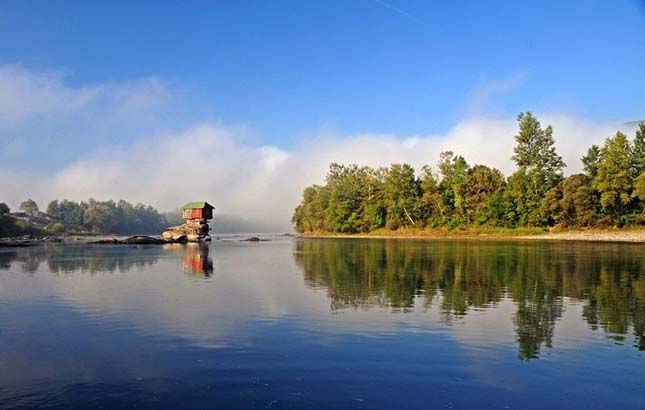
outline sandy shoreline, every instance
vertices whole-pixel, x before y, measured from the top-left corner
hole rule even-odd
[[[517,238],[536,240],[561,240],[584,241],[595,241],[620,242],[645,243],[645,229],[639,230],[611,231],[575,231],[567,232],[549,233],[542,235],[534,235],[520,236]]]
[[[394,232],[390,234],[328,234],[324,233],[316,234],[301,234],[296,236],[302,238],[356,238],[379,239],[453,239],[476,240],[543,240],[566,241],[583,241],[616,242],[645,243],[645,228],[640,229],[610,230],[575,230],[556,232],[546,232],[538,234],[473,233],[459,233],[455,234],[440,232],[400,233]]]

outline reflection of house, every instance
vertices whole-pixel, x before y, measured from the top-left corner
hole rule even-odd
[[[181,209],[182,213],[182,218],[186,220],[189,224],[192,221],[202,220],[204,221],[212,219],[214,207],[206,202],[193,202],[185,204]]]
[[[209,258],[209,247],[207,244],[199,243],[190,243],[185,245],[185,251],[183,264],[184,272],[195,275],[203,275],[208,278],[213,272],[213,262],[211,258]]]

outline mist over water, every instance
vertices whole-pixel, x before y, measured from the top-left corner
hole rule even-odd
[[[122,246],[69,245],[0,250],[0,407],[5,408],[221,408],[366,408],[474,407],[486,403],[492,407],[533,408],[609,407],[637,408],[644,386],[645,279],[643,245],[541,242],[373,240],[304,240],[273,236],[270,242],[253,243],[239,242],[242,237],[226,236],[208,245]]]

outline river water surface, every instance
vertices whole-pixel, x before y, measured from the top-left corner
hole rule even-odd
[[[0,409],[158,409],[420,409],[443,408],[537,409],[580,408],[644,409],[645,403],[645,246],[612,243],[299,239],[275,236],[271,242],[248,243],[229,238],[204,247],[193,245],[139,246],[99,245],[57,245],[18,249],[0,249]]]

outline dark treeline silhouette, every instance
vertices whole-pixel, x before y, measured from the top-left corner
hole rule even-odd
[[[37,234],[41,234],[42,230],[25,221],[16,219],[17,218],[12,217],[10,208],[7,204],[0,202],[0,237]]]
[[[98,201],[91,199],[87,202],[77,202],[66,200],[50,202],[47,208],[47,214],[62,225],[63,229],[67,226],[82,226],[95,233],[135,234],[159,232],[168,226],[165,219],[155,208],[140,203],[135,205],[123,200],[116,201]]]
[[[320,239],[296,242],[295,260],[302,270],[307,286],[327,289],[332,310],[378,306],[404,312],[413,309],[415,302],[429,307],[438,303],[443,319],[450,322],[468,314],[469,310],[493,307],[508,297],[518,306],[513,320],[521,359],[538,358],[541,346],[551,347],[556,322],[562,317],[564,305],[563,297],[584,302],[584,320],[594,329],[602,328],[610,338],[622,341],[628,333],[633,333],[635,348],[645,351],[645,280],[640,271],[645,263],[645,256],[640,245],[576,243],[502,243],[490,241],[454,242],[449,241],[337,240]]]
[[[166,228],[168,224],[166,217],[151,206],[139,203],[135,205],[123,200],[116,201],[99,201],[92,199],[88,201],[54,200],[49,203],[45,212],[41,212],[35,201],[28,199],[20,204],[21,213],[11,214],[8,206],[0,202],[0,236],[6,236],[28,234],[65,233],[128,234],[140,234],[157,233]]]
[[[499,170],[483,165],[471,165],[462,157],[450,151],[442,152],[438,164],[439,175],[435,175],[429,166],[423,166],[419,176],[409,164],[394,164],[387,168],[374,169],[366,166],[331,164],[325,184],[309,186],[304,190],[301,202],[295,210],[292,221],[297,232],[328,232],[349,233],[368,232],[383,228],[395,230],[401,228],[480,226],[503,227],[554,226],[571,227],[645,225],[645,123],[640,123],[633,142],[621,131],[606,139],[602,147],[592,146],[582,159],[585,173],[563,177],[565,164],[556,151],[552,126],[544,128],[530,112],[518,115],[519,128],[513,157],[518,169],[507,179]]]

